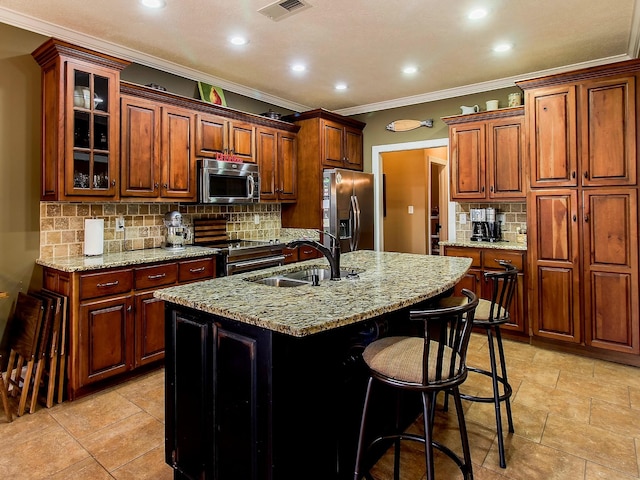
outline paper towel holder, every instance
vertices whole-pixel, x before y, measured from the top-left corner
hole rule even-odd
[[[84,256],[98,256],[103,254],[104,228],[104,219],[90,218],[86,218],[84,224],[85,228],[84,235]]]

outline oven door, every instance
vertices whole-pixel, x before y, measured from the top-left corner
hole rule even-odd
[[[226,265],[226,275],[232,275],[256,270],[284,265],[285,255],[274,255],[272,256],[252,258],[235,262],[233,261],[228,261]]]

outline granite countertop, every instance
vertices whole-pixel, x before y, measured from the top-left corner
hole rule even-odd
[[[219,253],[221,249],[195,246],[187,246],[183,251],[171,251],[160,248],[137,250],[118,253],[107,253],[97,256],[78,256],[59,258],[41,258],[36,260],[36,263],[42,266],[53,268],[60,271],[69,272],[75,272],[143,264],[157,262],[183,259],[184,258],[193,258],[211,255]]]
[[[301,337],[355,323],[412,305],[444,292],[455,285],[464,276],[471,264],[471,258],[365,251],[343,253],[341,260],[341,269],[354,269],[359,272],[359,279],[343,279],[339,281],[324,280],[317,286],[307,285],[289,288],[269,286],[248,281],[286,272],[315,267],[327,267],[328,263],[325,258],[304,261],[294,264],[158,290],[153,295],[166,301],[293,336]]]
[[[463,247],[480,248],[495,249],[514,250],[527,251],[527,245],[525,244],[505,241],[495,242],[461,240],[462,241],[440,241],[438,245],[445,246],[454,246]]]

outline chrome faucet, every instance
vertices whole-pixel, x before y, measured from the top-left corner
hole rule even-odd
[[[294,240],[284,245],[288,248],[293,249],[302,245],[307,245],[319,251],[326,257],[329,262],[331,271],[331,280],[340,280],[340,243],[338,238],[334,235],[324,231],[316,230],[321,234],[328,235],[331,239],[331,246],[327,247],[322,243],[316,240],[305,238]]]

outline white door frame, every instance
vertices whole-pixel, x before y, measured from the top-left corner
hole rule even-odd
[[[374,249],[377,251],[384,251],[383,210],[383,164],[382,153],[409,150],[425,149],[438,147],[449,146],[449,138],[438,139],[383,145],[372,146],[372,172],[374,175],[374,213],[375,217],[374,226]],[[449,217],[449,223],[448,228],[450,240],[455,240],[455,204],[451,202],[448,203]]]

